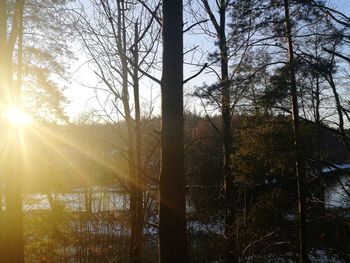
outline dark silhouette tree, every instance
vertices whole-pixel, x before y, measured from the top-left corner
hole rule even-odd
[[[288,48],[288,59],[290,78],[290,89],[292,109],[292,117],[294,136],[294,147],[295,169],[295,173],[297,182],[298,200],[299,226],[299,262],[302,263],[308,262],[308,258],[306,246],[306,206],[305,191],[304,172],[302,169],[301,150],[300,145],[299,122],[299,112],[298,103],[297,86],[295,70],[294,59],[292,36],[291,27],[291,21],[289,7],[289,0],[284,0],[285,22],[285,29],[286,27],[285,35],[287,40]]]
[[[186,231],[185,185],[184,160],[183,110],[183,7],[182,0],[163,0],[163,19],[162,23],[163,31],[163,64],[161,84],[161,94],[162,98],[161,109],[162,114],[161,133],[161,165],[160,186],[159,221],[160,262],[169,263],[188,262],[187,252]]]

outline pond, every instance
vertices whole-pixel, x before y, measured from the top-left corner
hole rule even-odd
[[[343,175],[339,176],[335,175],[331,182],[327,185],[327,187],[325,191],[325,196],[326,208],[349,208],[350,206],[350,195],[349,197],[350,191],[350,179],[348,175]]]
[[[91,190],[91,209],[93,213],[106,211],[129,210],[129,195],[124,191],[120,189],[112,188],[93,187]],[[343,175],[337,178],[334,174],[334,178],[327,184],[325,191],[325,202],[326,208],[350,208],[350,203],[349,195],[350,189],[350,180],[349,176]],[[85,211],[85,194],[84,189],[76,189],[69,193],[55,193],[53,197],[69,211]],[[34,194],[23,194],[23,211],[38,210],[46,210],[50,209],[50,205],[47,194],[36,193]],[[190,199],[186,201],[187,212],[194,213],[195,209]]]

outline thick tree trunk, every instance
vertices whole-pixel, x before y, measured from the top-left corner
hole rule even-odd
[[[5,82],[4,80],[6,75],[5,71],[6,67],[6,57],[5,53],[6,47],[6,24],[7,19],[6,14],[6,1],[4,1],[6,0],[0,1],[0,93],[3,94],[5,93]],[[2,202],[3,196],[2,191],[1,193],[1,197],[0,201],[1,205],[0,224],[0,233],[2,236],[3,232],[4,224],[3,211]],[[4,102],[4,96],[0,96],[0,111],[2,111]],[[2,183],[4,182],[1,182],[0,191],[4,190],[2,188]],[[0,248],[0,257],[2,254],[1,247]],[[1,241],[0,246],[2,245],[3,241],[1,237]]]
[[[22,207],[21,184],[21,171],[22,171],[20,163],[22,163],[19,143],[20,139],[18,134],[15,130],[10,139],[12,144],[11,149],[6,155],[6,160],[3,160],[5,165],[1,167],[7,167],[3,170],[6,179],[5,184],[6,188],[5,190],[6,208],[4,214],[4,219],[1,231],[1,242],[0,253],[1,261],[3,262],[24,263],[24,251],[23,230]]]
[[[292,109],[292,119],[294,135],[294,145],[295,167],[295,173],[297,182],[298,198],[299,226],[299,262],[302,263],[308,262],[307,250],[306,245],[306,205],[304,176],[303,171],[301,167],[301,159],[299,127],[299,116],[298,107],[297,88],[295,72],[294,63],[293,46],[292,39],[290,18],[289,9],[289,0],[284,0],[286,35],[288,46],[288,52],[290,72],[291,93]]]
[[[12,23],[10,31],[8,28],[7,6],[8,2],[6,0],[2,0],[0,3],[0,88],[1,92],[0,109],[4,110],[3,109],[10,104],[15,103],[19,96],[19,92],[20,86],[15,87],[13,80],[13,57],[15,45],[17,40],[19,40],[19,48],[18,52],[21,53],[22,43],[23,10],[24,6],[24,0],[16,0],[15,11],[12,20],[10,20]],[[18,55],[19,61],[17,62],[21,63],[21,55]],[[22,74],[19,71],[18,74]]]
[[[159,212],[159,233],[160,255],[160,262],[165,263],[188,263],[186,232],[185,184],[184,161],[183,109],[183,21],[182,0],[163,0],[163,68],[161,84],[162,102],[161,108],[162,112],[161,149],[162,154],[161,159],[160,191]]]
[[[24,263],[24,250],[23,227],[21,177],[23,161],[22,159],[20,143],[21,138],[17,130],[7,130],[11,135],[6,143],[12,143],[7,147],[3,147],[10,150],[5,153],[5,158],[2,163],[4,178],[6,207],[0,231],[1,232],[0,257],[2,262]],[[7,1],[0,1],[0,80],[1,100],[0,111],[3,111],[6,106],[11,103],[17,101],[20,96],[22,72],[22,42],[23,16],[24,0],[17,0],[15,14],[12,23],[10,34],[7,40]],[[13,84],[12,67],[12,58],[14,45],[17,39],[19,40],[18,45],[18,59],[17,86]],[[7,129],[14,129],[6,122]]]

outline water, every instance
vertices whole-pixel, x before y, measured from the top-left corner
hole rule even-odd
[[[91,192],[91,209],[93,213],[106,211],[129,210],[129,199],[128,194],[122,191],[107,189],[97,188],[93,188]],[[59,204],[63,205],[66,210],[71,211],[86,211],[85,202],[85,193],[81,190],[77,189],[72,193],[58,193],[54,195],[55,201]],[[23,194],[23,211],[40,210],[48,210],[51,208],[49,200],[46,194],[35,193],[37,194]]]
[[[350,199],[349,195],[350,191],[350,180],[349,176],[343,175],[345,176],[339,176],[339,180],[336,180],[331,183],[330,184],[325,191],[325,196],[326,208],[350,208]],[[344,188],[342,186],[343,184]]]
[[[91,191],[91,206],[92,212],[117,211],[129,210],[129,195],[124,191],[112,188],[93,187]],[[335,180],[329,184],[325,191],[325,198],[326,208],[350,208],[350,199],[348,194],[341,185],[342,183],[346,190],[350,192],[350,178],[347,176],[340,176],[339,179],[341,183],[337,180]],[[85,211],[85,196],[84,189],[77,189],[70,193],[58,193],[54,195],[56,200],[59,204],[63,205],[66,210],[71,211]],[[47,194],[35,193],[37,194],[23,194],[23,211],[40,210],[47,210],[51,209]],[[195,209],[190,200],[187,200],[186,205],[188,212],[194,213]]]

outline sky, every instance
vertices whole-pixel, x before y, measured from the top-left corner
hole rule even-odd
[[[73,43],[72,48],[77,58],[71,66],[72,78],[67,88],[64,92],[70,103],[67,105],[66,110],[67,114],[72,121],[77,120],[82,113],[87,112],[91,110],[100,108],[96,98],[96,90],[94,90],[98,81],[93,70],[89,64],[86,56],[77,43]],[[141,90],[141,95],[143,99],[143,104],[146,106],[151,99],[155,102],[155,108],[160,105],[159,88],[152,85],[148,82],[144,81]],[[339,10],[350,16],[350,0],[330,0],[329,2]],[[192,36],[185,36],[184,45],[189,48],[195,44],[205,45],[205,39],[191,35]],[[193,85],[199,85],[205,82],[207,82],[210,76],[203,74],[190,83]],[[195,73],[195,69],[187,66],[185,66],[184,71],[185,78]],[[189,98],[187,101],[185,96],[185,101],[186,107],[191,108],[191,103]],[[99,99],[104,100],[103,96],[99,95]],[[189,87],[185,87],[185,91],[189,89]],[[155,112],[155,114],[159,114],[159,112]]]
[[[72,65],[71,71],[72,73],[72,77],[71,82],[68,87],[64,92],[70,102],[70,103],[66,108],[66,112],[72,121],[76,120],[84,112],[88,112],[91,110],[101,108],[96,100],[96,90],[94,89],[96,86],[103,87],[98,84],[98,79],[95,74],[93,67],[89,63],[86,55],[85,55],[78,42],[73,44],[72,48],[77,59]],[[140,89],[141,103],[145,111],[149,106],[151,100],[154,104],[154,115],[160,115],[160,86],[148,81],[146,76],[141,81]],[[184,49],[185,51],[190,49],[196,45],[204,46],[209,44],[213,45],[213,41],[207,41],[202,37],[194,36],[193,34],[187,33],[184,38]],[[202,74],[193,81],[191,81],[191,85],[201,85],[209,79],[213,79],[207,74]],[[198,72],[198,69],[185,64],[184,69],[184,79],[185,79]],[[106,93],[98,92],[100,101],[103,102],[105,98]],[[185,105],[190,105],[190,97],[185,95]],[[185,56],[185,62],[188,62],[192,59],[191,54]],[[89,7],[88,0],[81,0],[83,4]],[[185,86],[184,88],[185,92],[189,89],[189,85]],[[158,80],[161,77],[159,73]],[[215,49],[214,46],[209,48]],[[207,56],[206,53],[203,58]],[[183,26],[186,28],[187,25]]]

